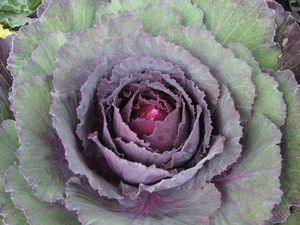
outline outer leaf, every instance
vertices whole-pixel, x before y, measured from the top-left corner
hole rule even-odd
[[[208,216],[220,206],[220,196],[214,185],[204,183],[202,178],[195,177],[194,179],[179,187],[164,191],[151,194],[146,192],[142,194],[140,198],[133,202],[128,207],[121,206],[115,202],[104,199],[99,197],[87,187],[83,185],[76,179],[71,179],[68,183],[66,190],[67,199],[66,204],[69,209],[76,210],[80,221],[84,225],[96,225],[100,224],[123,225],[161,225],[170,224],[174,225],[197,224],[201,224],[205,225],[209,224],[209,220]]]
[[[284,193],[282,201],[280,205],[273,210],[274,218],[273,217],[274,222],[284,222],[289,214],[289,210],[288,210],[291,205],[300,205],[300,162],[299,164],[300,156],[300,90],[296,80],[292,72],[288,70],[285,71],[270,72],[274,77],[279,84],[279,90],[283,92],[285,101],[287,105],[287,115],[286,122],[283,128],[282,151],[283,161],[283,165],[281,179],[281,187]]]
[[[0,22],[3,23],[11,28],[15,28],[20,26],[23,25],[30,20],[30,18],[26,18],[35,11],[38,6],[42,1],[43,0],[2,0],[0,4]]]
[[[55,67],[54,65],[56,52],[66,41],[68,36],[66,33],[59,32],[53,33],[48,35],[37,47],[32,53],[31,57],[26,65],[14,79],[14,86],[16,86],[27,79],[33,77],[37,77],[43,74],[48,76],[52,76],[52,73]]]
[[[12,200],[17,208],[22,209],[27,218],[30,225],[67,225],[79,225],[79,223],[74,215],[65,209],[62,205],[54,203],[42,202],[31,192],[31,188],[29,187],[24,179],[20,174],[17,166],[11,166],[8,170],[4,179],[6,191],[11,193]]]
[[[19,146],[17,137],[17,133],[15,129],[15,122],[11,120],[6,120],[1,124],[0,131],[0,214],[3,215],[3,223],[11,225],[23,225],[27,224],[26,219],[22,212],[20,210],[16,209],[12,202],[9,194],[4,192],[4,188],[2,182],[5,173],[8,168],[17,162],[16,151]]]
[[[121,48],[125,43],[124,39],[128,41],[127,38],[132,42],[134,37],[142,31],[142,24],[132,15],[126,13],[110,17],[103,17],[100,24],[97,26],[84,32],[75,34],[68,40],[66,44],[59,49],[56,56],[56,69],[54,72],[54,80],[53,80],[55,91],[61,93],[74,91],[78,91],[88,77],[90,73],[94,71],[98,64],[102,63],[103,59],[103,56],[111,57],[112,65],[116,64],[120,59],[122,57],[126,57]],[[121,57],[116,57],[116,55],[120,55]],[[66,63],[66,59],[68,59],[68,63]]]
[[[49,108],[51,99],[50,94],[51,85],[50,81],[42,77],[34,77],[17,87],[12,95],[14,99],[13,106],[17,123],[18,133],[21,146],[18,152],[18,157],[20,161],[20,170],[22,174],[26,179],[29,184],[33,187],[33,191],[43,200],[54,201],[63,198],[64,188],[66,181],[70,174],[70,172],[67,167],[67,163],[64,158],[64,152],[59,140],[51,124],[51,119],[49,113]]]
[[[73,178],[67,183],[66,192],[66,207],[70,210],[75,210],[82,225],[90,225],[107,224],[114,225],[123,224],[125,225],[130,224],[131,219],[121,214],[119,210],[119,206],[117,202],[104,199],[100,198],[98,194],[94,192],[91,188],[85,185],[83,186],[77,178]]]
[[[126,11],[130,11],[138,9],[147,5],[155,1],[156,0],[112,0],[110,4],[104,5],[104,7],[103,8],[99,10],[98,15],[99,16],[104,13],[117,13]]]
[[[300,219],[300,211],[299,207],[294,207],[292,210],[292,212],[291,217],[290,215],[286,222],[282,223],[282,225],[297,225],[295,224],[299,223]]]
[[[7,119],[12,118],[12,114],[9,108],[8,93],[9,90],[11,85],[11,76],[9,72],[6,68],[8,55],[11,48],[11,44],[12,38],[14,36],[9,36],[4,39],[0,38],[0,124],[3,120]]]
[[[42,15],[46,10],[49,6],[49,4],[53,1],[51,0],[42,0],[42,4],[37,8],[37,12],[36,13],[38,17],[41,17]]]
[[[257,62],[251,53],[249,49],[242,45],[238,43],[230,43],[229,46],[233,51],[236,56],[242,59],[246,62],[253,68],[252,73],[252,80],[255,85],[256,89],[256,94],[255,101],[253,107],[253,113],[257,115],[263,115],[267,117],[274,123],[278,126],[280,126],[284,124],[286,116],[286,105],[283,99],[283,94],[278,89],[278,83],[268,74],[261,71]]]
[[[12,118],[12,114],[10,110],[9,111],[9,106],[8,95],[7,90],[6,90],[0,86],[0,123],[4,121],[6,119]]]
[[[274,22],[274,12],[268,8],[268,6],[264,0],[251,0],[253,1],[245,0],[213,0],[209,1],[205,0],[191,0],[205,13],[204,22],[210,31],[216,36],[218,40],[226,46],[231,42],[237,43],[241,43],[248,47],[263,68],[278,69],[278,60],[280,52],[273,41],[275,35],[276,25]]]
[[[279,187],[280,185],[279,178],[281,170],[281,160],[279,144],[281,140],[281,134],[279,129],[269,120],[262,116],[258,117],[254,117],[249,123],[246,129],[243,142],[244,146],[244,152],[240,160],[228,173],[221,177],[213,180],[224,196],[221,208],[215,214],[213,224],[218,225],[242,225],[262,224],[271,217],[271,211],[275,204],[280,203],[282,192]]]
[[[100,2],[93,0],[83,0],[67,1],[69,0],[58,1],[54,0],[41,19],[27,27],[22,28],[14,42],[14,47],[10,59],[12,71],[17,72],[26,64],[26,69],[22,71],[23,75],[19,82],[21,83],[21,79],[29,79],[23,87],[15,85],[12,93],[15,113],[22,116],[16,118],[18,126],[22,127],[20,133],[22,145],[26,141],[26,150],[20,152],[22,173],[33,187],[38,196],[45,200],[54,201],[63,197],[63,188],[65,184],[64,179],[70,175],[63,154],[60,142],[51,126],[51,121],[49,115],[50,98],[51,83],[44,78],[39,77],[42,72],[50,76],[53,66],[56,49],[64,43],[65,39],[65,35],[61,33],[45,36],[55,30],[67,32],[75,30],[81,30],[92,25],[96,8]],[[32,168],[31,154],[36,155],[36,168]],[[40,164],[42,158],[49,163]],[[44,180],[44,176],[50,176],[53,180],[50,179]],[[36,148],[32,148],[32,142],[35,143]],[[30,107],[26,107],[23,103],[31,105]],[[30,112],[27,110],[34,110],[36,114]],[[37,148],[44,147],[42,151]],[[39,44],[44,39],[45,43]],[[35,81],[32,77],[38,77]],[[37,150],[37,154],[31,153]],[[21,92],[26,90],[27,94]],[[49,186],[47,181],[52,183]],[[32,57],[29,61],[29,59],[32,53]],[[39,123],[36,118],[40,119]],[[31,129],[26,128],[28,125]],[[69,14],[65,15],[66,11]]]
[[[94,20],[95,12],[99,6],[100,2],[99,0],[52,0],[52,2],[39,20],[32,23],[28,26],[22,27],[14,41],[14,46],[10,55],[9,62],[9,68],[14,75],[18,74],[21,69],[25,66],[31,55],[33,51],[43,39],[53,32],[66,32],[79,31],[92,26],[93,20]]]
[[[3,39],[4,38],[0,38],[0,86],[6,89],[7,91],[10,87],[11,83],[11,77],[10,72],[6,69],[7,63],[7,59],[9,55],[10,49],[11,51],[13,35],[11,35]]]
[[[97,12],[97,17],[95,21],[95,25],[99,19],[103,14],[110,13],[118,13],[126,11],[130,11],[138,17],[144,25],[144,31],[156,36],[161,34],[167,31],[171,26],[176,25],[182,24],[186,26],[194,24],[198,24],[202,23],[203,13],[197,6],[193,5],[190,1],[184,0],[149,0],[145,1],[135,0],[114,0],[109,4],[108,4],[102,8]]]
[[[280,44],[282,51],[282,55],[280,59],[281,63],[281,69],[288,69],[292,70],[295,74],[297,81],[300,82],[300,29],[299,25],[296,20],[291,14],[290,12],[284,11],[281,5],[272,0],[268,2],[270,8],[274,9],[276,13],[276,22],[278,27],[275,39]]]
[[[167,39],[181,46],[190,51],[193,55],[197,57],[206,65],[210,68],[210,70],[218,80],[220,82],[226,85],[230,91],[235,101],[237,108],[241,115],[241,120],[244,122],[248,120],[251,113],[251,108],[254,101],[255,93],[255,88],[251,81],[251,68],[242,60],[235,58],[234,54],[230,50],[225,48],[215,40],[214,36],[203,26],[199,27],[192,26],[188,27],[179,26],[167,32]]]
[[[7,1],[2,1],[0,4],[0,22],[11,28],[15,28],[25,24],[29,21],[29,18],[26,17],[33,11],[26,9],[26,4],[25,7],[19,3],[15,3],[17,2],[19,1],[13,1],[14,3],[13,2],[12,4]],[[22,8],[23,6],[23,10]]]

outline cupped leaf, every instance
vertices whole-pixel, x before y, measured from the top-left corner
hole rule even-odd
[[[140,184],[139,187],[137,194],[139,194],[143,191],[148,191],[146,192],[154,193],[158,191],[162,191],[178,187],[189,181],[193,179],[198,176],[197,175],[198,171],[202,169],[205,165],[208,162],[224,151],[224,144],[225,138],[221,136],[217,136],[209,150],[208,154],[202,159],[198,161],[196,165],[192,167],[185,170],[179,172],[179,173],[168,179],[164,179],[152,185],[148,185]]]
[[[283,92],[283,97],[287,105],[287,116],[285,124],[283,128],[282,149],[282,155],[283,159],[282,168],[281,183],[281,187],[284,193],[281,204],[275,207],[273,211],[273,218],[274,222],[284,222],[289,214],[289,207],[293,205],[300,205],[300,165],[299,161],[300,151],[300,135],[299,131],[300,127],[300,89],[295,78],[293,73],[288,70],[283,71],[275,72],[268,71],[275,79],[279,84],[279,90]]]
[[[270,10],[265,0],[254,0],[250,1],[246,0],[223,0],[219,1],[215,0],[210,1],[202,0],[192,0],[204,13],[204,22],[210,31],[215,35],[217,40],[226,46],[231,42],[243,44],[249,48],[259,63],[264,68],[277,69],[279,65],[278,61],[280,52],[273,41],[276,29],[276,25],[274,21],[275,17],[274,12]]]
[[[95,70],[89,75],[85,83],[81,86],[80,90],[81,96],[80,102],[77,108],[77,116],[80,122],[77,126],[76,132],[78,136],[81,140],[83,144],[84,148],[87,148],[88,143],[88,134],[95,130],[91,130],[98,125],[99,127],[102,122],[104,127],[99,129],[103,129],[103,135],[106,143],[110,143],[110,146],[113,146],[113,149],[115,149],[114,145],[112,142],[112,138],[106,130],[108,129],[106,121],[104,122],[98,120],[104,120],[105,114],[101,116],[102,110],[96,102],[96,90],[98,86],[100,81],[111,71],[112,66],[108,59],[104,57],[98,60],[99,64],[97,65]]]
[[[243,61],[236,58],[231,50],[225,48],[215,40],[215,37],[203,26],[192,26],[186,27],[182,26],[178,26],[169,30],[166,36],[168,40],[183,47],[188,50],[203,63],[210,68],[211,73],[216,77],[220,83],[227,85],[235,101],[235,105],[240,113],[241,115],[241,120],[244,122],[248,120],[251,114],[251,108],[254,101],[255,93],[255,88],[251,80],[251,68]]]
[[[200,172],[205,174],[205,180],[210,181],[214,176],[219,175],[227,169],[237,161],[241,155],[242,149],[242,145],[239,143],[243,135],[242,128],[240,124],[240,116],[235,107],[234,102],[227,87],[223,86],[221,89],[221,95],[218,104],[217,109],[214,116],[214,122],[213,126],[217,128],[217,132],[218,132],[226,138],[224,144],[224,151],[211,160],[207,162],[206,166]]]
[[[131,55],[140,55],[149,56],[155,58],[160,58],[167,61],[179,66],[185,73],[187,77],[192,79],[199,87],[201,91],[204,91],[206,95],[209,100],[209,104],[213,109],[217,103],[217,99],[219,95],[219,86],[217,81],[210,72],[209,68],[202,64],[197,58],[192,56],[190,53],[180,46],[174,44],[166,41],[166,40],[159,36],[155,37],[145,33],[140,33],[133,42],[124,48],[124,52]]]
[[[66,210],[64,206],[57,203],[50,203],[41,201],[34,195],[24,179],[20,174],[18,169],[16,165],[9,167],[4,179],[5,191],[10,192],[12,200],[15,206],[19,209],[25,214],[29,224],[32,225],[53,225],[51,224],[62,225],[68,224],[71,225],[79,225],[76,216],[67,210]]]
[[[112,73],[110,79],[113,81],[117,81],[127,76],[129,76],[133,73],[141,72],[146,71],[158,71],[165,74],[169,74],[170,76],[176,80],[179,80],[183,82],[184,77],[184,73],[180,68],[180,67],[173,64],[167,61],[159,59],[160,58],[144,57],[140,55],[139,55],[137,56],[129,57],[124,59],[112,69]]]
[[[34,77],[21,84],[14,89],[12,94],[13,98],[13,104],[12,108],[15,114],[19,139],[21,146],[18,152],[18,157],[20,161],[20,171],[39,198],[49,201],[55,201],[63,198],[66,180],[70,176],[70,172],[67,167],[67,163],[64,158],[64,150],[56,133],[52,127],[51,120],[49,113],[49,108],[51,100],[51,84],[50,80],[42,76]]]
[[[161,179],[171,177],[172,173],[166,170],[158,168],[154,165],[149,167],[137,162],[133,162],[126,159],[120,157],[112,151],[101,144],[97,136],[97,131],[89,136],[89,139],[93,140],[97,146],[97,150],[100,154],[104,156],[109,165],[113,172],[127,182],[135,184],[145,184],[154,183],[161,180]]]
[[[261,71],[257,62],[250,52],[251,51],[241,44],[237,43],[230,43],[229,46],[237,57],[244,60],[246,62],[252,67],[252,80],[255,85],[256,89],[256,93],[255,100],[252,111],[256,115],[263,115],[267,117],[274,123],[278,126],[280,126],[284,124],[286,116],[286,105],[283,99],[283,93],[278,90],[278,83],[268,74]]]
[[[3,217],[3,223],[13,225],[23,225],[27,224],[26,218],[20,210],[16,208],[11,200],[10,194],[6,193],[2,182],[6,171],[11,166],[18,161],[16,156],[16,152],[19,146],[16,129],[15,128],[15,122],[11,120],[6,120],[1,124],[0,129],[0,188],[0,213]]]
[[[174,151],[166,151],[160,154],[160,153],[150,151],[147,148],[140,146],[133,142],[126,142],[124,141],[120,138],[116,138],[114,141],[118,147],[119,148],[124,152],[129,159],[129,160],[139,162],[145,165],[150,165],[154,164],[158,166],[160,166],[164,164],[171,158],[174,153]]]
[[[246,128],[243,143],[244,150],[242,155],[238,162],[225,174],[218,178],[214,178],[213,181],[224,197],[221,207],[216,212],[213,216],[214,217],[213,224],[217,225],[222,224],[262,224],[272,216],[271,212],[275,204],[278,204],[281,200],[282,191],[280,189],[280,183],[279,178],[281,171],[281,161],[280,148],[278,145],[281,141],[281,131],[269,120],[263,116],[257,116],[250,120]]]
[[[211,143],[212,123],[211,113],[208,108],[208,105],[205,100],[205,93],[199,89],[199,87],[192,81],[187,79],[186,84],[181,86],[177,86],[177,83],[173,80],[166,76],[166,81],[170,84],[176,87],[179,92],[182,93],[182,97],[186,100],[188,105],[193,105],[193,103],[188,101],[189,97],[193,99],[194,104],[196,104],[196,108],[195,119],[189,134],[186,140],[183,140],[183,144],[179,151],[174,154],[172,158],[168,163],[168,166],[172,167],[176,167],[184,165],[189,160],[199,151],[201,152],[203,148],[209,148],[209,144]]]
[[[93,189],[98,191],[101,196],[105,196],[109,198],[121,199],[123,198],[120,194],[118,188],[99,175],[94,171],[89,168],[83,156],[82,151],[82,147],[78,144],[79,140],[76,134],[76,126],[79,122],[77,116],[76,109],[79,104],[79,98],[78,94],[74,92],[71,92],[67,94],[63,94],[59,95],[55,93],[52,93],[53,98],[53,102],[51,106],[50,113],[53,117],[52,121],[53,126],[56,130],[65,150],[65,157],[68,162],[70,170],[77,174],[87,177],[89,183]]]

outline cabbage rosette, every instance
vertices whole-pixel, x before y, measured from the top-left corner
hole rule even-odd
[[[5,120],[0,128],[1,195],[0,202],[4,224],[62,225],[71,224],[96,225],[105,224],[164,224],[181,225],[185,224],[242,225],[284,223],[294,207],[300,204],[300,178],[299,174],[300,144],[300,91],[296,78],[300,76],[299,63],[287,48],[300,50],[299,28],[294,19],[273,1],[255,0],[191,0],[113,0],[109,2],[94,0],[54,0],[44,2],[37,12],[39,18],[22,27],[14,39],[7,66],[14,78],[9,98],[15,120]],[[299,214],[294,209],[293,220]],[[2,120],[12,117],[4,116]]]

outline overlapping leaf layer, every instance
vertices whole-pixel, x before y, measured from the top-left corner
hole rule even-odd
[[[299,172],[300,89],[294,74],[299,74],[295,60],[285,68],[283,61],[292,58],[284,48],[284,43],[291,45],[294,40],[280,41],[276,23],[283,25],[281,19],[264,0],[191,0],[114,0],[110,2],[95,0],[54,0],[43,4],[40,9],[44,11],[37,20],[22,28],[14,39],[8,62],[8,68],[14,77],[9,98],[15,121],[5,120],[0,128],[0,167],[1,214],[5,224],[80,224],[179,224],[251,225],[284,222],[290,213],[290,207],[300,205]],[[7,98],[8,89],[4,89],[4,96],[0,106],[0,121],[11,118]],[[297,206],[294,214],[286,224],[298,217]],[[281,46],[273,41],[277,31],[276,39]]]

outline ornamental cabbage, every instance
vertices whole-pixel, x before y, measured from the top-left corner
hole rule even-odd
[[[38,18],[22,28],[14,38],[7,66],[13,78],[11,89],[6,88],[1,102],[0,153],[0,177],[4,179],[0,184],[0,205],[4,224],[59,225],[79,224],[88,225],[114,224],[227,225],[253,225],[282,223],[293,224],[299,216],[300,192],[300,90],[297,82],[300,78],[300,29],[294,18],[274,1],[252,0],[114,0],[110,2],[97,0],[53,0],[44,2],[37,12]],[[14,120],[8,108],[7,91]]]

